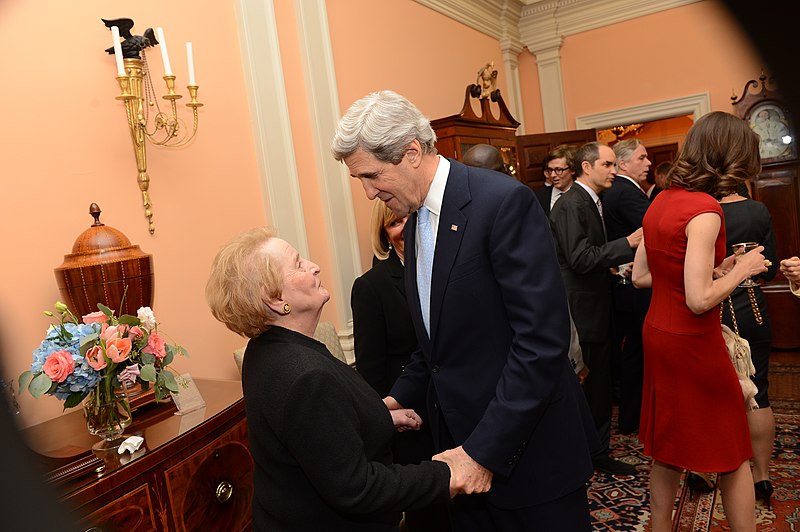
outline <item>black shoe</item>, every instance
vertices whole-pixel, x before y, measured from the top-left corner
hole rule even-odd
[[[765,480],[754,483],[755,494],[756,500],[761,501],[767,506],[768,510],[771,510],[771,497],[774,491],[774,488],[769,480]]]
[[[703,476],[693,472],[688,472],[686,478],[686,484],[690,492],[690,498],[693,499],[696,494],[703,494],[712,492],[715,488],[711,482]]]
[[[636,467],[617,460],[612,458],[607,454],[593,456],[592,459],[594,469],[611,475],[623,476],[636,474]]]

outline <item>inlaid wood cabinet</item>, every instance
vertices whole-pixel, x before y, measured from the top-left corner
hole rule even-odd
[[[97,440],[88,434],[81,413],[76,411],[27,429],[22,433],[28,445],[42,457],[43,469],[81,530],[92,531],[214,530],[237,531],[251,530],[251,504],[253,492],[253,462],[248,448],[247,429],[240,381],[219,381],[196,379],[196,383],[206,403],[203,409],[178,416],[173,404],[148,405],[134,412],[134,421],[124,435],[140,435],[146,440],[136,453],[92,452],[91,447]],[[73,464],[76,471],[67,472],[69,467],[53,470],[54,457],[71,453],[74,457]]]

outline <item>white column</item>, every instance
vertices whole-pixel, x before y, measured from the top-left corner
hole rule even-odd
[[[538,69],[544,125],[545,132],[563,131],[568,129],[567,124],[560,60],[560,43],[556,46],[535,51]]]

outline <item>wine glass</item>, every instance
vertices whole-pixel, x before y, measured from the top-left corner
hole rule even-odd
[[[740,243],[736,243],[731,246],[735,254],[740,250],[743,250],[741,254],[744,254],[754,249],[760,245],[759,243],[755,242],[744,242]],[[759,286],[756,282],[752,280],[749,276],[737,286],[745,288]]]
[[[632,268],[634,262],[628,262],[630,263],[621,264],[617,266],[618,271],[617,274],[620,278],[616,283],[624,285],[632,284],[627,274]]]

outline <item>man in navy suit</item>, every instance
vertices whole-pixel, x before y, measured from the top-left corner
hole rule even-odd
[[[559,145],[549,152],[544,161],[544,174],[552,180],[553,186],[545,186],[536,190],[535,194],[541,205],[546,216],[549,216],[553,206],[558,199],[571,188],[574,181],[573,160],[573,155],[575,151],[575,147],[570,145]]]
[[[436,448],[455,470],[450,482],[461,488],[452,505],[453,530],[474,532],[540,530],[590,530],[585,484],[592,474],[591,452],[598,442],[588,408],[567,357],[569,326],[565,291],[547,221],[530,188],[498,172],[468,166],[436,155],[435,136],[429,122],[412,103],[392,91],[381,91],[356,101],[341,119],[332,143],[333,155],[347,165],[351,176],[360,181],[369,199],[381,198],[399,217],[411,213],[405,229],[406,282],[408,302],[420,346],[384,401],[389,409],[427,407]]]
[[[605,144],[590,142],[580,147],[574,155],[575,183],[556,203],[549,217],[556,244],[558,259],[568,295],[569,305],[577,330],[584,361],[590,370],[583,387],[600,437],[601,447],[592,457],[595,469],[611,474],[628,475],[635,473],[635,467],[610,457],[610,432],[612,408],[612,385],[609,352],[612,306],[610,267],[631,261],[642,238],[641,228],[626,236],[613,240],[607,240],[600,194],[610,188],[615,178],[615,152]]]
[[[638,430],[642,396],[644,358],[643,357],[642,328],[649,305],[651,289],[637,289],[630,283],[614,282],[612,286],[614,310],[611,351],[612,365],[615,381],[619,381],[619,408],[618,429],[621,434],[630,434]],[[637,139],[629,139],[616,143],[613,148],[617,161],[617,174],[612,186],[604,195],[605,219],[608,241],[624,237],[640,228],[650,202],[646,192],[648,171],[651,165],[645,146]]]

